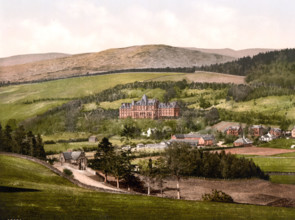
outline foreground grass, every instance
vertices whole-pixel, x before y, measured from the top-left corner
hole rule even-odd
[[[55,218],[60,219],[107,219],[111,218],[120,219],[197,219],[264,219],[292,219],[295,214],[295,210],[288,208],[281,208],[261,206],[201,202],[166,199],[152,197],[131,195],[123,195],[95,192],[79,188],[75,186],[66,180],[56,175],[46,168],[38,164],[22,159],[0,155],[0,186],[24,188],[34,190],[40,190],[33,192],[0,192],[0,210],[2,219],[51,219]]]
[[[67,101],[62,99],[71,99],[91,95],[119,84],[124,84],[137,81],[143,81],[152,79],[158,77],[172,75],[177,75],[180,73],[122,73],[120,74],[115,74],[96,76],[74,78],[64,79],[40,83],[16,85],[1,87],[0,90],[0,121],[5,123],[11,118],[22,120],[35,115],[40,114],[49,109],[62,104]],[[24,104],[32,101],[36,103]],[[54,99],[49,101],[48,99]]]

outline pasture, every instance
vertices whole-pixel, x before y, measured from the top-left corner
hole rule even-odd
[[[194,219],[198,218],[203,219],[292,219],[295,214],[295,210],[291,208],[286,208],[262,206],[236,204],[214,203],[168,199],[136,195],[125,195],[95,192],[77,187],[68,181],[53,173],[48,169],[36,163],[22,159],[9,156],[0,155],[0,181],[1,179],[0,206],[1,218],[6,219],[51,219],[55,218],[66,219],[104,218],[129,219],[155,219],[159,218],[166,219]]]

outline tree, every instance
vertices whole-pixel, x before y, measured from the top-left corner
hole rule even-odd
[[[180,199],[180,188],[179,184],[180,180],[181,177],[192,173],[194,166],[191,159],[192,159],[190,154],[192,150],[191,146],[187,144],[183,143],[172,143],[165,151],[165,153],[167,166],[171,175],[175,176],[177,180],[177,198]]]
[[[6,152],[12,152],[13,145],[12,130],[10,126],[8,125],[6,125],[3,136],[3,139],[2,150]]]
[[[102,170],[105,176],[105,178],[104,182],[107,182],[107,174],[111,172],[112,162],[114,155],[114,149],[112,145],[109,141],[108,138],[104,137],[100,143],[98,144],[98,148],[96,153],[95,155],[95,159],[93,163],[93,168]]]
[[[36,157],[40,158],[41,159],[46,159],[46,154],[44,149],[44,145],[40,134],[38,134],[36,140],[36,149],[35,154],[36,152]]]
[[[169,171],[165,160],[163,159],[165,158],[159,157],[155,162],[155,167],[153,171],[155,178],[159,185],[161,194],[163,198],[163,186],[164,178],[168,176],[169,175]]]
[[[125,178],[123,177],[130,176],[131,174],[131,164],[129,158],[129,157],[126,152],[119,151],[113,156],[111,166],[111,172],[114,176],[116,179],[117,184],[117,188],[120,188],[119,184],[119,180]]]
[[[141,160],[138,165],[139,165],[140,174],[144,176],[147,181],[148,190],[147,194],[150,195],[150,186],[153,176],[153,169],[152,160],[151,157],[148,161],[148,162],[145,160]]]

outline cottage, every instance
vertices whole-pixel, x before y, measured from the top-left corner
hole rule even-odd
[[[248,147],[252,146],[253,143],[250,139],[243,137],[238,139],[234,142],[234,146],[237,147]]]
[[[281,136],[282,134],[282,130],[279,128],[271,128],[269,132],[270,134],[277,137],[277,138]]]
[[[87,164],[87,159],[85,155],[85,152],[81,151],[75,151],[71,152],[64,152],[60,154],[60,161],[62,166],[64,164],[62,163],[67,163],[78,166],[79,170],[86,170]]]
[[[94,143],[98,141],[97,137],[95,136],[90,136],[88,140],[90,143]]]
[[[242,132],[242,127],[240,126],[230,126],[225,129],[225,133],[228,135],[239,136]]]
[[[213,135],[202,135],[200,139],[199,140],[199,145],[204,146],[210,146],[214,145],[215,139]]]
[[[263,126],[259,125],[254,125],[250,127],[250,134],[256,137],[259,137],[263,135],[264,130]]]
[[[267,134],[260,137],[259,140],[261,141],[268,142],[273,140],[277,138],[277,137],[269,133],[267,133]]]

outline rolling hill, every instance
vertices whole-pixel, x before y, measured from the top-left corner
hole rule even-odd
[[[240,58],[249,56],[252,57],[260,53],[271,52],[269,51],[273,51],[276,49],[271,49],[255,48],[239,50],[234,50],[229,48],[219,49],[213,49],[195,48],[188,48],[190,49],[199,51],[207,53],[212,53],[221,55],[226,56],[228,56],[236,58]]]
[[[0,66],[10,66],[35,62],[46,60],[54,59],[59,58],[70,56],[72,55],[61,53],[45,53],[43,54],[34,54],[18,55],[4,58],[0,58]]]
[[[202,52],[194,50],[163,45],[146,45],[142,46],[134,46],[125,48],[111,49],[95,53],[80,54],[59,58],[10,66],[2,66],[0,69],[0,81],[21,82],[27,81],[48,79],[65,78],[77,75],[85,75],[88,73],[96,73],[102,71],[106,71],[128,69],[151,68],[164,68],[169,67],[173,68],[178,67],[188,67],[206,65],[225,62],[234,60],[235,58],[228,56]]]

